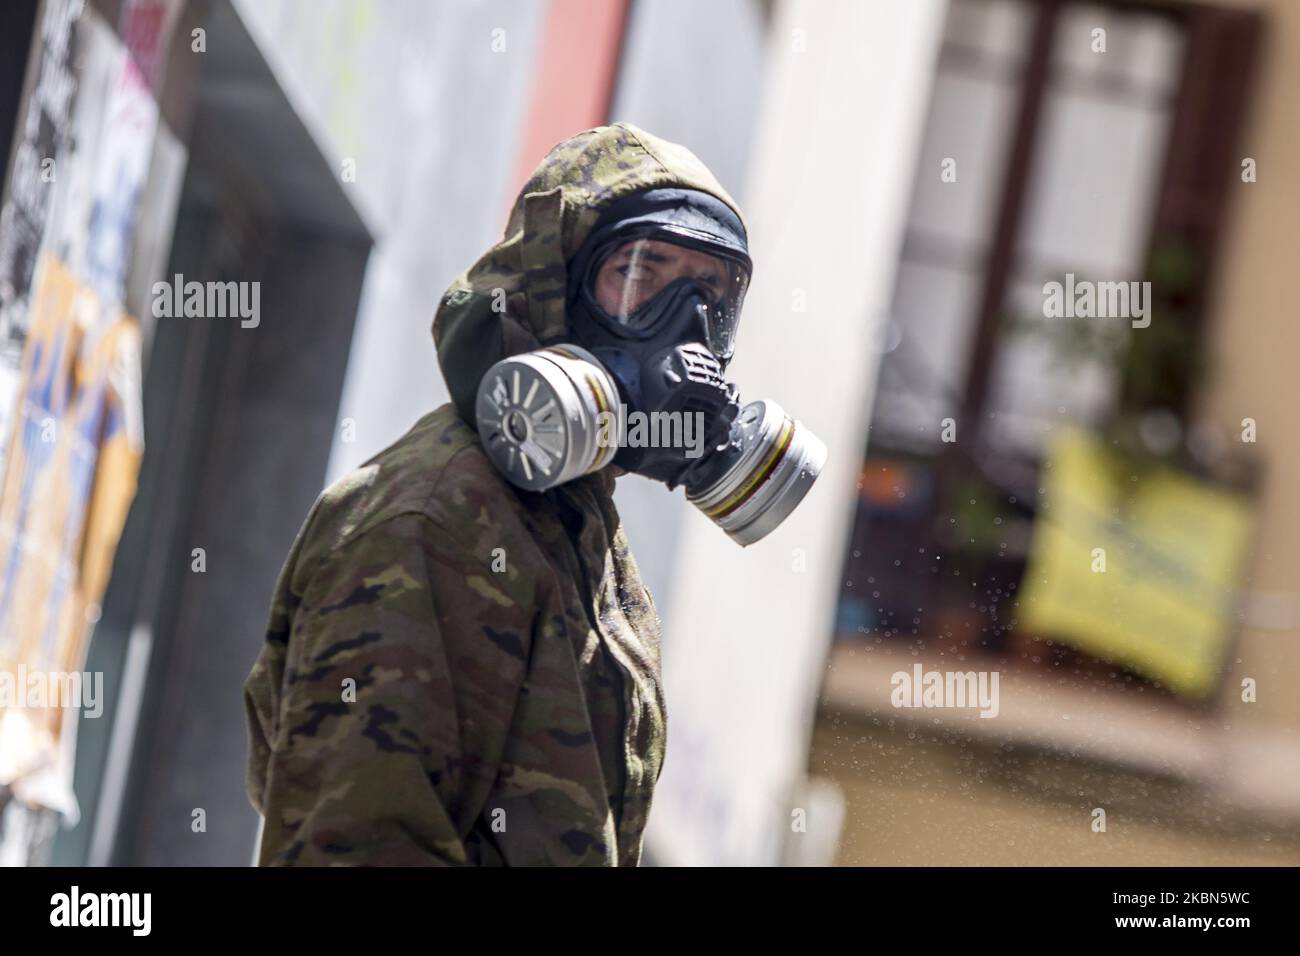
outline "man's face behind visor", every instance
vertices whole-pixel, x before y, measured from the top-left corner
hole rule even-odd
[[[718,358],[725,362],[732,357],[739,316],[749,279],[748,269],[737,260],[715,255],[697,248],[660,238],[637,238],[615,245],[596,265],[594,275],[590,280],[590,294],[602,311],[626,334],[633,338],[650,337],[673,316],[667,311],[656,307],[672,296],[672,288],[686,289],[692,286],[701,292],[705,301],[701,307],[706,333],[706,343]]]

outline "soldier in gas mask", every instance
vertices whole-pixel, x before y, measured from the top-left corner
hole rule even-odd
[[[635,865],[666,742],[657,614],[630,553],[612,498],[615,478],[633,472],[675,487],[741,545],[760,539],[789,514],[816,478],[826,449],[771,401],[744,404],[724,377],[752,267],[738,207],[694,155],[628,124],[590,130],[555,147],[526,184],[512,210],[505,237],[447,290],[433,324],[438,358],[453,401],[423,417],[404,437],[321,494],[295,542],[278,583],[265,645],[245,687],[252,748],[247,781],[250,799],[265,818],[262,864]],[[664,424],[676,441],[639,441],[632,421]]]

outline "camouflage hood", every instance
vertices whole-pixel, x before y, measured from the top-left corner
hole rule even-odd
[[[685,147],[660,139],[627,123],[591,129],[556,145],[537,167],[514,203],[504,238],[452,284],[444,295],[432,326],[439,361],[453,401],[462,419],[474,423],[474,399],[485,370],[502,358],[535,349],[543,342],[567,337],[565,306],[568,262],[585,240],[606,204],[633,193],[654,188],[688,188],[706,192],[726,203],[744,220],[739,208],[701,161]]]

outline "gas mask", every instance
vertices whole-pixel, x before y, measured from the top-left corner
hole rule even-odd
[[[477,429],[489,458],[515,486],[534,491],[546,490],[614,463],[626,471],[685,488],[687,499],[743,546],[763,538],[791,513],[819,475],[827,453],[824,444],[773,401],[740,402],[737,387],[723,377],[733,353],[738,321],[751,270],[743,228],[732,210],[707,193],[661,188],[613,203],[569,264],[568,337],[545,348],[502,360],[488,370],[479,387],[476,405]]]

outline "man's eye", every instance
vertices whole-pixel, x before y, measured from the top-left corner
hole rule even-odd
[[[715,305],[719,304],[722,296],[721,283],[717,277],[713,275],[697,277],[697,281],[701,283],[708,291]]]

